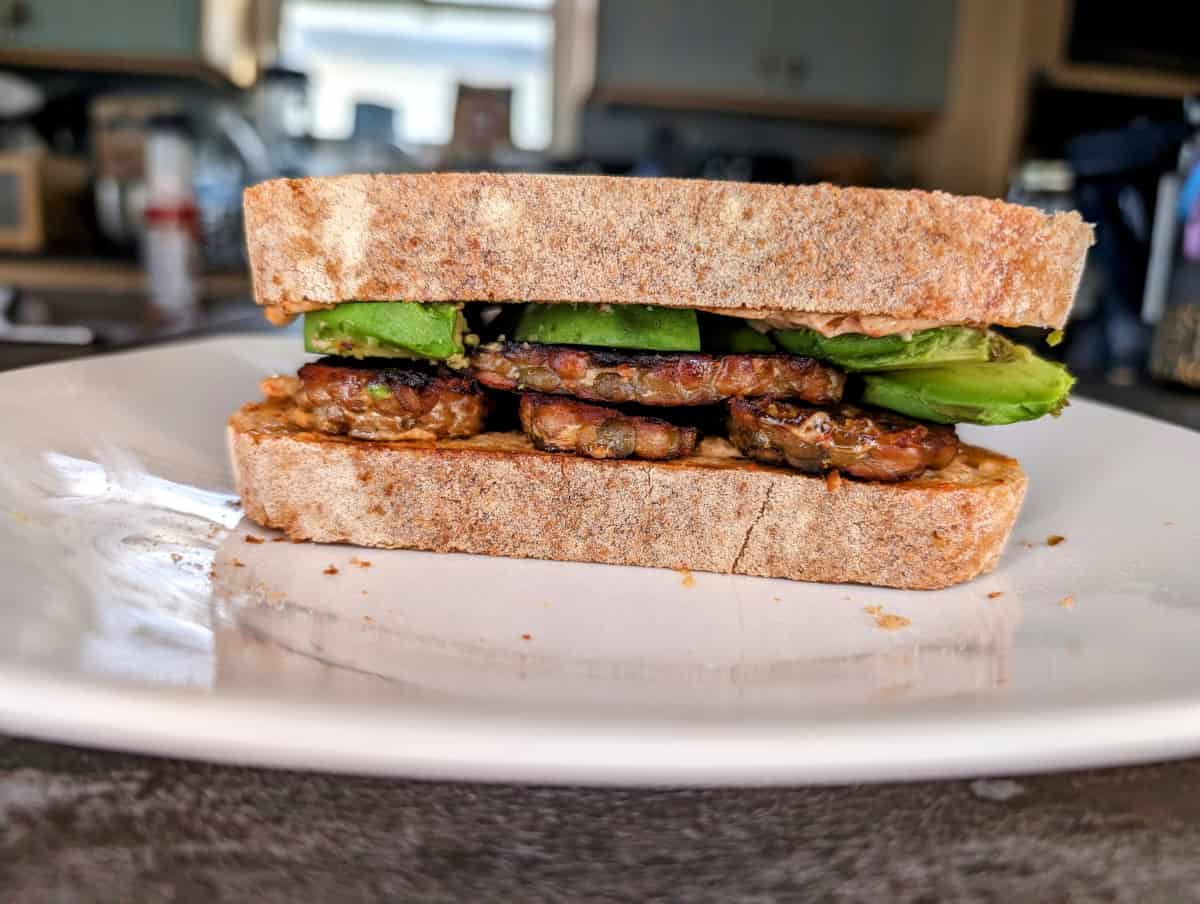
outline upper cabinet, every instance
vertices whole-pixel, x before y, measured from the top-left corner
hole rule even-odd
[[[955,0],[836,0],[754,0],[742,3],[702,0],[601,0],[598,21],[596,88],[600,100],[673,106],[745,109],[749,111],[813,113],[833,119],[894,119],[898,123],[936,113],[942,106],[954,32]]]
[[[597,60],[596,84],[604,88],[635,87],[664,93],[685,92],[759,95],[768,90],[769,82],[762,63],[770,42],[773,2],[722,3],[706,0],[601,0],[598,11]]]
[[[219,0],[29,0],[0,0],[0,64],[210,76],[248,85],[257,74],[256,38],[277,24],[279,3],[269,0],[255,4],[223,2]]]
[[[196,53],[200,44],[200,0],[158,0],[148,3],[132,3],[127,0],[27,0],[15,3],[10,0],[0,0],[0,15],[8,19],[0,37],[0,45],[5,49],[83,54],[126,54],[186,58]]]
[[[769,89],[772,96],[810,100],[823,103],[905,110],[938,110],[942,105],[953,35],[954,0],[838,0],[834,2],[779,2],[772,3],[773,21],[767,45],[773,76]]]

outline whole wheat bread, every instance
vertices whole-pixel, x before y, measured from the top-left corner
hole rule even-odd
[[[426,174],[422,175],[365,175],[265,182],[245,191],[244,207],[255,300],[286,312],[352,300],[551,301],[650,303],[666,306],[856,314],[967,323],[1061,327],[1065,323],[1093,232],[1074,212],[1048,216],[1034,209],[993,200],[936,193],[813,186],[775,186],[689,180],[544,175]]]
[[[951,466],[915,480],[894,484],[828,480],[737,458],[700,455],[672,462],[606,461],[536,451],[521,434],[487,433],[466,440],[398,443],[368,442],[302,431],[290,425],[279,402],[260,402],[246,405],[230,419],[229,440],[237,487],[246,514],[257,523],[283,530],[290,538],[370,546],[675,568],[831,582],[852,582],[917,589],[935,589],[965,581],[994,567],[1019,511],[1027,478],[1014,460],[967,446]]]

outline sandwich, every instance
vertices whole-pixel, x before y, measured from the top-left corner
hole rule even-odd
[[[920,589],[948,587],[995,568],[1023,500],[1027,480],[1017,461],[959,440],[956,424],[1002,425],[1060,413],[1074,381],[1065,369],[1006,337],[999,327],[1040,327],[1056,337],[1064,326],[1093,234],[1079,216],[942,193],[588,176],[435,174],[273,180],[247,189],[243,209],[255,300],[278,325],[302,316],[305,350],[317,357],[294,373],[266,377],[262,400],[245,405],[228,422],[235,482],[248,518],[296,539],[367,546],[644,566]]]

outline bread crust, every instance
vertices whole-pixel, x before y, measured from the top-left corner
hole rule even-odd
[[[848,582],[914,589],[936,589],[966,581],[994,567],[1018,514],[1027,479],[1015,460],[969,446],[950,467],[911,481],[893,484],[824,479],[737,458],[697,455],[671,462],[605,461],[535,451],[522,434],[490,433],[464,440],[398,443],[366,442],[302,431],[289,424],[278,402],[246,404],[229,421],[229,442],[236,483],[246,515],[258,524],[283,530],[290,538],[368,546],[674,568],[828,582]]]
[[[587,176],[467,174],[403,174],[267,181],[246,190],[244,200],[247,241],[256,302],[290,312],[351,300],[558,301],[658,304],[663,306],[854,314],[967,323],[1061,327],[1066,321],[1093,231],[1075,212],[1046,215],[1032,208],[982,198],[913,191]]]

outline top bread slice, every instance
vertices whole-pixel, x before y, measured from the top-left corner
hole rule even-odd
[[[355,300],[594,302],[875,316],[943,322],[1061,327],[1066,320],[1093,233],[1075,212],[1048,216],[1032,208],[987,199],[926,192],[592,176],[465,174],[406,174],[267,181],[247,190],[244,199],[247,241],[256,301],[286,313]]]

